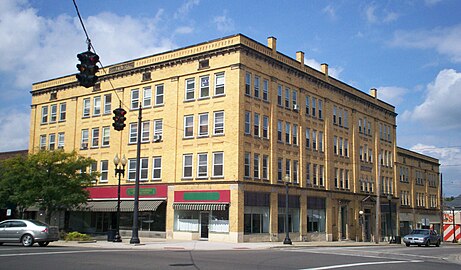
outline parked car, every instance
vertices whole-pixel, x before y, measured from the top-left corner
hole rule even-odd
[[[427,246],[432,245],[439,247],[441,242],[441,238],[435,230],[425,229],[416,229],[411,231],[411,233],[405,236],[404,235],[403,241],[408,248],[411,245],[416,245],[420,246],[423,245]]]
[[[38,243],[41,247],[47,246],[50,242],[59,240],[59,233],[57,227],[49,226],[48,224],[35,220],[12,219],[0,222],[0,246],[4,243],[22,243],[22,245],[27,247],[31,246],[35,243]]]

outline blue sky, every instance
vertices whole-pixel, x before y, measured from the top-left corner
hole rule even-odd
[[[370,88],[377,88],[379,98],[395,106],[397,114],[397,145],[440,159],[444,182],[444,194],[449,197],[461,194],[461,22],[459,15],[461,0],[425,0],[365,1],[361,0],[309,1],[249,1],[189,0],[173,1],[125,0],[76,0],[96,52],[100,55],[102,64],[107,66],[119,62],[239,33],[265,44],[268,36],[277,37],[277,51],[294,58],[297,51],[304,51],[306,64],[318,69],[321,63],[328,63],[333,76],[367,93]],[[78,53],[86,50],[85,36],[76,15],[72,0],[0,0],[0,130],[0,152],[27,149],[29,137],[30,92],[32,83],[75,73]]]

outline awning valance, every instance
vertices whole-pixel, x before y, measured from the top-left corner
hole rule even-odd
[[[228,205],[229,204],[223,203],[174,203],[172,207],[176,210],[194,210],[201,211],[220,210],[225,210]]]
[[[87,202],[87,204],[82,206],[83,210],[95,212],[117,212],[117,201],[110,200],[112,201],[91,201]],[[165,201],[161,200],[139,200],[139,206],[138,211],[154,211]],[[133,199],[128,201],[120,201],[120,212],[132,212],[134,209],[134,203]]]

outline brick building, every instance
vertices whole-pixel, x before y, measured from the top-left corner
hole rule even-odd
[[[275,37],[268,38],[267,46],[240,34],[113,65],[99,72],[99,83],[92,88],[81,88],[73,75],[33,84],[31,120],[30,151],[62,148],[67,151],[75,150],[98,161],[89,169],[100,171],[101,177],[90,190],[91,197],[86,210],[69,212],[69,227],[83,231],[104,232],[114,226],[117,180],[113,173],[115,166],[112,161],[116,154],[128,158],[125,177],[122,181],[122,233],[130,233],[136,162],[137,123],[140,105],[142,109],[140,182],[140,235],[159,235],[166,238],[237,242],[254,241],[281,241],[285,236],[285,217],[288,216],[288,228],[293,241],[338,240],[346,239],[373,241],[378,231],[380,240],[386,239],[390,227],[397,236],[399,229],[398,214],[401,210],[401,191],[409,191],[411,199],[404,209],[418,213],[426,211],[440,211],[438,161],[397,147],[396,142],[396,115],[394,106],[377,99],[377,89],[372,89],[369,95],[330,76],[326,64],[318,71],[304,64],[304,52],[297,52],[295,59],[277,52]],[[397,158],[401,153],[431,161],[429,171],[435,186],[428,187],[425,200],[436,200],[435,205],[417,206],[415,195],[420,186],[399,181]],[[112,110],[120,106],[128,111],[126,128],[119,133],[112,128]],[[288,213],[285,213],[285,183],[288,179],[289,194]]]

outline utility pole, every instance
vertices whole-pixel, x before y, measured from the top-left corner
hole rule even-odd
[[[136,172],[134,202],[133,219],[132,236],[130,240],[130,244],[139,244],[140,242],[138,235],[139,225],[138,227],[139,207],[139,193],[140,171],[140,156],[141,136],[141,132],[142,110],[142,105],[140,101],[139,106],[138,124],[137,129],[137,145],[136,168]]]
[[[376,192],[377,192],[376,208],[376,212],[375,233],[375,243],[378,244],[379,244],[380,237],[379,236],[380,224],[379,219],[380,221],[380,215],[381,211],[380,206],[380,192],[381,164],[381,154],[379,154],[378,157],[378,175]]]

